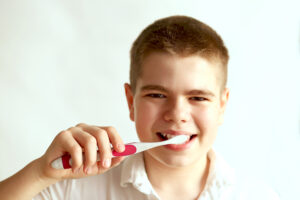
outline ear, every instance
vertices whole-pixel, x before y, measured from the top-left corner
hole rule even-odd
[[[221,94],[220,101],[220,106],[219,121],[219,125],[221,125],[223,123],[224,119],[224,114],[227,104],[229,97],[229,89],[227,88],[225,88]]]
[[[134,120],[134,97],[133,93],[131,89],[131,86],[127,83],[124,84],[124,85],[126,97],[129,110],[130,114],[130,118],[133,122]]]

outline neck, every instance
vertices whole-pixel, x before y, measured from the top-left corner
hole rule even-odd
[[[188,196],[194,199],[198,197],[203,190],[205,185],[209,170],[209,160],[206,155],[204,156],[196,162],[182,167],[175,167],[169,166],[159,161],[154,158],[148,153],[144,152],[145,167],[147,172],[148,177],[153,187],[160,197],[163,199],[162,196],[167,196],[164,194],[176,194],[178,198],[180,194],[184,195],[184,199],[189,199]],[[169,197],[165,199],[170,199]]]

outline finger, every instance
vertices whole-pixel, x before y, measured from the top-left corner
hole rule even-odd
[[[82,129],[92,134],[97,140],[98,145],[99,155],[101,162],[102,166],[106,168],[109,168],[111,164],[111,159],[112,155],[111,151],[110,140],[107,131],[104,130],[104,129],[94,126],[83,126]]]
[[[91,126],[84,124],[79,124],[78,126],[83,130],[89,133],[94,136],[97,140],[99,152],[100,152],[100,156],[102,163],[103,166],[109,167],[110,163],[110,160],[106,160],[111,158],[111,152],[110,143],[111,143],[115,150],[119,152],[123,152],[125,150],[125,146],[120,136],[117,132],[115,128],[111,127],[105,127]],[[109,156],[108,154],[109,151]]]
[[[62,131],[58,136],[60,141],[61,141],[61,144],[60,144],[64,150],[70,154],[72,159],[72,171],[75,172],[79,170],[82,164],[82,149],[80,145],[78,143],[73,137],[71,132],[67,130],[66,131]]]
[[[110,141],[106,131],[103,129],[97,127],[91,126],[86,126],[82,128],[91,134],[96,138],[98,146],[99,157],[103,167],[108,168],[110,167],[112,154],[111,155],[111,150]]]
[[[114,127],[108,126],[108,127],[90,126],[82,123],[77,125],[78,126],[83,130],[91,134],[96,137],[97,137],[99,129],[103,129],[107,131],[106,132],[113,147],[117,152],[122,152],[125,150],[125,146],[124,143],[122,139]]]
[[[126,157],[119,156],[121,157],[116,157],[112,158],[111,162],[111,166],[109,168],[103,167],[102,163],[100,162],[97,163],[98,165],[99,166],[95,167],[93,172],[96,174],[101,174],[119,165],[125,158]]]
[[[112,160],[111,168],[112,166],[112,168],[117,166],[126,158],[123,156],[118,156],[120,157],[114,157]]]
[[[112,162],[110,167],[108,168],[103,167],[101,162],[97,162],[97,164],[93,165],[91,168],[91,173],[88,175],[93,175],[105,173],[107,171],[119,165],[125,158],[126,157],[116,157],[112,159]],[[80,173],[77,173],[70,176],[70,175],[67,177],[78,178],[86,177],[86,174],[81,170],[80,169]]]
[[[103,127],[104,131],[105,129],[107,133],[111,143],[114,149],[118,152],[123,152],[125,150],[125,146],[123,141],[121,137],[118,133],[116,129],[114,127],[108,126],[110,127]]]
[[[73,134],[73,136],[78,143],[84,148],[84,153],[85,157],[84,164],[84,172],[88,174],[92,173],[91,172],[91,166],[92,166],[96,163],[97,155],[97,141],[95,137],[94,137],[90,134],[84,131],[77,127],[75,127],[71,129]]]

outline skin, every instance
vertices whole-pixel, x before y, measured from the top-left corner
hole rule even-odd
[[[111,159],[111,154],[110,141],[115,150],[119,152],[123,151],[125,147],[121,138],[117,132],[113,127],[102,127],[83,124],[79,124],[74,127],[61,131],[55,138],[43,156],[33,161],[17,173],[0,183],[0,190],[1,198],[8,200],[21,200],[31,199],[43,189],[61,180],[71,178],[80,178],[104,173],[108,170],[118,165],[123,159],[122,157],[118,157]],[[72,169],[59,170],[51,168],[51,162],[66,153],[71,155],[73,162]],[[100,161],[96,162],[97,146],[100,153]],[[82,155],[83,151],[86,157],[85,162],[83,162]]]
[[[222,122],[224,112],[229,93],[227,89],[221,92],[218,80],[219,73],[217,63],[212,63],[198,56],[181,57],[158,53],[151,54],[144,60],[142,76],[138,78],[136,93],[133,94],[129,84],[125,84],[125,90],[130,113],[130,118],[135,122],[138,135],[141,141],[160,141],[155,132],[168,130],[177,131],[186,131],[179,134],[198,134],[191,146],[184,150],[176,151],[163,147],[155,148],[144,153],[145,165],[149,179],[161,199],[195,199],[202,191],[208,172],[209,161],[206,156],[215,139],[218,127]],[[16,174],[0,182],[0,190],[1,198],[9,200],[32,199],[35,195],[48,186],[64,179],[84,177],[104,173],[122,162],[122,157],[111,158],[111,151],[110,144],[119,152],[124,151],[124,144],[117,131],[112,127],[105,127],[83,124],[79,124],[60,132],[54,139],[44,155],[30,163]],[[72,169],[62,170],[56,170],[51,167],[51,162],[66,153],[70,153],[73,161]],[[100,161],[96,162],[97,146],[100,153]],[[82,155],[83,151],[87,158],[83,163]],[[151,88],[149,85],[156,86]]]
[[[184,57],[161,53],[152,53],[143,61],[143,71],[141,76],[137,82],[135,95],[132,93],[130,85],[126,84],[125,87],[131,120],[135,121],[137,133],[141,141],[155,142],[160,140],[156,133],[167,130],[175,131],[174,134],[198,134],[190,147],[181,151],[170,150],[164,146],[152,149],[144,152],[145,164],[149,179],[157,192],[162,199],[194,199],[202,192],[207,176],[209,163],[207,157],[207,152],[211,149],[216,137],[218,128],[222,124],[224,112],[228,99],[229,93],[228,89],[221,91],[221,86],[218,78],[220,75],[218,63],[213,63],[197,55]]]

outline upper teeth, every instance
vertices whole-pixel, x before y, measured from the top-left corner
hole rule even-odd
[[[165,133],[161,133],[161,135],[169,139],[174,138],[172,137],[176,137],[176,135],[167,134]]]

